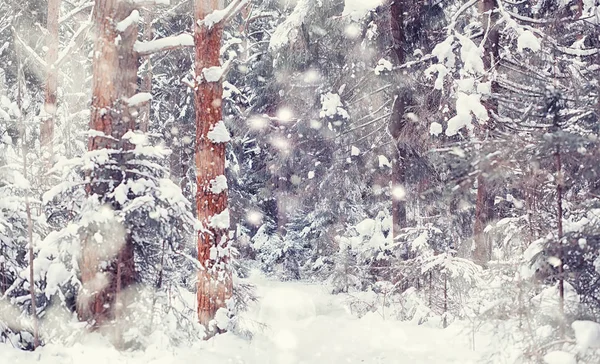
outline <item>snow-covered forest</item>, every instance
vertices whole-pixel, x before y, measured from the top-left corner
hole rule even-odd
[[[257,364],[418,363],[600,363],[600,0],[0,0],[0,363],[180,363],[184,362]]]

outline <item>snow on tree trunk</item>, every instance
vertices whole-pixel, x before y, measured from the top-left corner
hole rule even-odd
[[[137,91],[138,55],[132,50],[138,35],[137,23],[133,22],[126,27],[119,29],[120,22],[125,19],[134,11],[130,2],[115,0],[96,0],[94,15],[95,32],[97,36],[94,50],[93,69],[92,103],[90,129],[97,131],[88,141],[88,150],[129,150],[132,146],[121,138],[127,131],[135,129],[135,105],[130,105],[129,100]],[[133,243],[130,234],[123,230],[122,235],[98,241],[90,229],[84,238],[82,252],[81,273],[82,291],[79,296],[77,309],[79,318],[93,323],[96,327],[106,323],[115,318],[116,303],[120,291],[134,282],[135,278]],[[94,170],[90,176],[90,183],[87,187],[88,195],[97,195],[101,203],[114,210],[120,209],[119,203],[110,194],[114,186],[126,178],[120,168],[110,169],[105,167]],[[116,157],[118,165],[123,165],[125,161],[122,153]],[[113,251],[110,257],[98,251]]]
[[[198,237],[198,258],[202,268],[199,272],[197,293],[199,322],[205,326],[210,333],[215,333],[208,323],[215,318],[217,310],[225,306],[232,293],[232,279],[229,264],[228,242],[229,214],[227,207],[227,189],[213,188],[214,182],[225,174],[226,143],[230,137],[222,121],[222,85],[219,59],[223,29],[221,22],[210,24],[201,21],[213,11],[224,8],[221,0],[195,0],[195,69],[196,79],[195,98],[196,134],[195,158],[197,182],[196,202],[198,218],[203,224]]]
[[[493,210],[494,196],[490,190],[483,171],[480,171],[477,180],[477,191],[474,230],[475,248],[473,254],[474,261],[483,265],[487,263],[490,255],[490,250],[486,241],[484,233],[485,228],[489,222],[493,217]],[[496,93],[498,88],[496,83],[491,75],[493,71],[494,65],[499,59],[499,31],[496,24],[497,18],[496,10],[497,6],[496,0],[481,0],[479,5],[482,16],[482,21],[483,27],[486,32],[483,54],[483,60],[485,69],[488,73],[488,80],[491,84],[491,94]],[[491,98],[482,102],[487,110],[489,115],[497,114],[498,108],[497,102]],[[482,125],[479,131],[479,138],[483,140],[486,136],[486,126]]]
[[[59,38],[58,34],[59,30],[59,22],[60,0],[48,0],[47,29],[48,32],[46,45],[48,49],[46,56],[47,69],[46,72],[45,99],[44,110],[40,127],[40,143],[42,151],[43,171],[47,170],[51,167],[53,156],[53,144],[55,119],[57,108],[57,89],[58,71],[56,67],[56,63],[58,58]]]

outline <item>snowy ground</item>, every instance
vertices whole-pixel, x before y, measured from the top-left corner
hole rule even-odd
[[[261,277],[252,279],[262,299],[247,314],[247,322],[263,322],[266,326],[249,341],[232,334],[221,335],[207,342],[199,342],[195,347],[179,348],[158,345],[143,352],[121,353],[90,337],[83,343],[67,348],[61,346],[49,345],[33,353],[21,352],[5,345],[0,347],[0,362],[15,364],[39,362],[47,364],[74,364],[78,363],[99,364],[109,363],[138,364],[198,363],[207,364],[293,364],[398,363],[416,364],[425,363],[454,363],[467,364],[476,362],[477,356],[470,349],[469,334],[455,325],[444,330],[391,320],[383,320],[379,314],[373,313],[359,319],[349,313],[342,303],[343,297],[330,295],[325,287],[298,282],[276,282]]]

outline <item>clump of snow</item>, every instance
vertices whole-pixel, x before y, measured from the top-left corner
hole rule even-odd
[[[345,119],[349,119],[349,115],[344,108],[340,97],[338,94],[329,92],[325,94],[321,95],[321,99],[322,107],[320,113],[320,117],[324,118],[327,117],[332,118],[338,115]]]
[[[484,64],[482,58],[483,50],[475,44],[470,38],[457,34],[457,37],[460,43],[461,47],[460,53],[463,64],[464,62],[463,69],[466,71],[475,74],[481,74],[485,72]]]
[[[220,330],[224,330],[228,329],[231,321],[228,314],[229,310],[223,307],[218,309],[215,315],[214,322],[214,323]]]
[[[205,18],[198,21],[198,25],[201,26],[203,25],[210,29],[217,24],[224,21],[228,14],[234,12],[234,8],[238,8],[245,5],[249,0],[242,0],[241,2],[231,1],[227,7],[223,9],[218,9],[205,16]]]
[[[454,52],[455,42],[454,44],[455,39],[452,35],[448,37],[442,42],[437,44],[434,48],[431,53],[435,57],[436,57],[439,63],[443,64],[448,67],[453,67],[455,63],[456,58]]]
[[[208,132],[207,136],[212,142],[217,143],[225,143],[230,141],[231,139],[230,135],[223,121],[221,119],[213,128],[213,129]]]
[[[152,99],[152,95],[150,93],[146,92],[140,92],[142,93],[138,93],[131,97],[126,101],[128,105],[132,107],[144,104],[148,102]]]
[[[123,20],[121,21],[117,24],[116,29],[119,32],[123,32],[129,28],[131,26],[139,23],[140,15],[138,10],[133,10],[130,15]]]
[[[351,156],[359,156],[360,154],[360,149],[354,146],[352,146],[351,151]]]
[[[376,221],[372,219],[365,219],[359,223],[355,226],[355,228],[360,235],[365,235],[363,236],[371,235],[373,234],[375,227]]]
[[[308,179],[313,179],[315,175],[315,172],[313,171],[309,171],[308,174]]]
[[[194,39],[192,35],[185,33],[182,34],[163,38],[145,42],[136,42],[134,46],[134,51],[142,55],[149,54],[172,48],[181,47],[189,47],[194,46]]]
[[[203,78],[208,82],[219,82],[221,79],[224,73],[224,69],[220,66],[212,66],[214,67],[204,68],[202,71]]]
[[[148,139],[146,134],[141,132],[136,131],[132,131],[130,130],[123,135],[122,139],[129,140],[130,143],[134,145],[147,145],[148,143]]]
[[[365,17],[369,12],[373,10],[377,7],[383,4],[383,0],[345,0],[345,4],[342,16],[350,16],[351,20],[358,21]]]
[[[227,208],[220,213],[215,215],[210,218],[210,226],[216,229],[228,229],[230,226],[230,216],[229,211]]]
[[[229,10],[225,9],[221,9],[219,10],[215,10],[206,16],[203,20],[199,21],[199,25],[203,25],[210,29],[215,25],[221,22],[226,16]]]
[[[590,321],[574,321],[571,325],[572,329],[573,328],[578,346],[583,349],[592,348],[596,348],[600,347],[600,324],[596,322]]]
[[[466,94],[462,92],[458,92],[456,103],[456,109],[457,115],[456,115],[448,121],[448,125],[446,131],[446,136],[451,136],[455,135],[464,127],[470,130],[473,130],[472,119],[472,114],[481,122],[489,121],[489,116],[487,110],[481,103],[481,95],[477,94]]]
[[[227,181],[226,177],[223,175],[219,175],[221,176],[218,176],[214,179],[210,181],[210,191],[214,194],[219,194],[224,191],[228,188]]]
[[[378,75],[386,71],[392,71],[393,67],[392,63],[386,59],[382,58],[378,62],[374,70],[375,74]]]
[[[535,53],[541,49],[541,45],[539,40],[530,30],[525,30],[519,36],[517,40],[517,47],[519,52],[523,52],[524,49],[529,49]]]
[[[383,155],[379,155],[378,158],[379,166],[380,168],[387,167],[392,168],[392,166],[390,162],[387,157]]]
[[[555,286],[545,288],[542,292],[533,298],[532,301],[538,308],[538,313],[551,317],[559,318],[559,312],[558,308],[560,304],[559,299],[559,295],[558,284],[554,285]],[[565,313],[570,314],[575,314],[577,311],[580,303],[580,299],[578,294],[573,286],[567,282],[564,282],[564,305]]]
[[[553,351],[546,354],[543,359],[546,364],[577,364],[577,361],[574,355],[570,353],[562,351]]]
[[[441,124],[436,122],[432,122],[430,126],[430,130],[429,131],[431,135],[437,136],[442,133],[443,129],[443,128]]]

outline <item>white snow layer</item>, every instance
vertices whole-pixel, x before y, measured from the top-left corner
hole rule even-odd
[[[249,304],[249,310],[241,314],[239,321],[243,328],[254,331],[253,339],[249,340],[230,333],[223,334],[207,341],[198,340],[194,345],[174,347],[158,332],[148,335],[147,339],[150,345],[143,351],[118,351],[97,334],[77,336],[73,345],[66,346],[51,342],[33,352],[26,352],[15,349],[9,344],[0,344],[0,357],[3,363],[20,364],[38,363],[45,364],[80,363],[99,364],[142,364],[189,363],[218,364],[222,363],[267,364],[283,363],[288,364],[310,363],[315,364],[350,363],[374,364],[389,363],[432,364],[473,364],[477,362],[477,354],[471,350],[469,341],[470,331],[464,326],[451,326],[446,329],[395,320],[390,317],[383,318],[379,312],[371,312],[359,319],[349,310],[347,303],[348,295],[331,295],[329,287],[300,282],[275,282],[253,273],[247,282],[256,285],[259,302]],[[217,326],[227,325],[226,314],[224,310],[218,315]]]
[[[543,359],[546,364],[577,364],[577,360],[573,354],[561,351],[552,351],[545,355]]]
[[[214,179],[210,181],[210,191],[214,194],[218,194],[224,191],[228,188],[227,181],[226,177],[223,175],[219,175],[221,176],[218,176]]]
[[[392,71],[393,67],[392,63],[386,59],[382,58],[378,62],[374,70],[375,74],[378,75],[386,71]]]
[[[210,218],[210,226],[216,229],[228,229],[230,226],[230,216],[229,211],[227,208],[220,213],[215,215]]]
[[[387,167],[392,168],[392,166],[390,162],[387,157],[383,155],[379,155],[378,158],[379,166],[380,168]]]
[[[140,15],[138,10],[133,10],[130,15],[123,20],[117,24],[116,29],[119,32],[124,32],[128,28],[133,25],[139,23]]]
[[[541,47],[540,42],[536,36],[530,31],[526,30],[518,37],[517,42],[518,51],[523,53],[523,50],[527,48],[534,52],[540,51]]]
[[[230,141],[231,139],[230,135],[223,121],[221,120],[214,126],[212,130],[209,131],[207,135],[210,140],[215,143],[225,143]]]
[[[239,8],[245,5],[249,0],[243,0],[241,1],[231,1],[227,7],[223,9],[218,9],[205,16],[204,20],[198,21],[198,25],[201,26],[203,25],[210,29],[215,25],[224,21],[228,14],[235,13],[234,8]]]
[[[138,93],[131,97],[127,100],[127,104],[130,106],[137,106],[148,102],[152,99],[152,95],[150,93],[144,92],[140,92],[142,93]]]
[[[202,71],[203,78],[208,82],[219,82],[221,79],[224,73],[224,69],[220,66],[212,66],[214,67],[204,68]]]
[[[462,92],[458,92],[458,95],[456,103],[456,115],[448,121],[448,125],[446,131],[446,136],[452,136],[456,134],[465,126],[468,130],[473,130],[472,119],[473,115],[481,124],[489,119],[489,117],[487,110],[481,103],[481,95],[477,94],[466,94]]]
[[[430,126],[430,134],[434,136],[437,136],[442,133],[443,129],[442,125],[441,124],[436,122],[432,122]]]
[[[574,331],[576,340],[579,347],[583,349],[592,348],[596,348],[600,347],[600,324],[592,321],[574,321],[571,325]]]
[[[184,33],[179,35],[167,37],[145,42],[136,42],[134,46],[134,50],[141,54],[148,54],[153,53],[172,48],[181,47],[194,46],[194,39],[192,35]]]
[[[383,4],[383,0],[345,0],[345,4],[342,16],[349,16],[352,20],[356,21],[360,20],[366,16],[369,12],[373,10],[377,7]]]
[[[321,95],[321,99],[322,107],[320,113],[320,117],[324,118],[327,117],[332,118],[338,115],[345,119],[349,119],[349,115],[343,107],[343,104],[339,95],[338,94],[329,92],[325,94]]]

